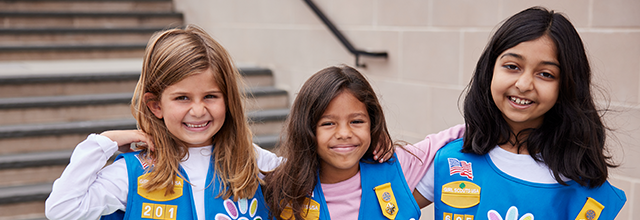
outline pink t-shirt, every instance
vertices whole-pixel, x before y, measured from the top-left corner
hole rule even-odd
[[[408,145],[404,147],[410,152],[408,152],[400,148],[396,149],[396,153],[408,185],[412,191],[425,174],[429,165],[433,162],[436,151],[451,141],[462,137],[464,130],[464,125],[457,125],[448,129],[435,134],[430,134],[422,141],[413,145]],[[331,184],[321,184],[325,199],[332,219],[358,219],[358,215],[360,206],[362,191],[361,186],[360,171],[356,175],[342,182]],[[412,152],[415,156],[411,155]]]

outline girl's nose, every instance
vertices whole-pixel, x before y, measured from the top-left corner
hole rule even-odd
[[[520,92],[524,92],[523,93],[533,89],[533,74],[531,73],[525,72],[519,76],[515,84],[515,86]]]
[[[193,103],[189,112],[189,114],[195,117],[201,117],[205,115],[206,113],[206,108],[203,102],[196,102],[194,103]]]
[[[336,132],[336,138],[339,139],[344,139],[351,138],[353,134],[351,128],[347,125],[339,125]]]

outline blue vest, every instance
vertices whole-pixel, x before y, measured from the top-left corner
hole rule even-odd
[[[170,219],[187,220],[197,219],[196,209],[193,200],[192,188],[188,182],[188,176],[181,166],[180,173],[186,180],[177,176],[174,189],[174,194],[168,196],[164,196],[165,190],[157,190],[150,193],[140,186],[146,179],[144,178],[146,165],[138,159],[139,152],[120,154],[116,159],[124,158],[126,162],[129,179],[129,190],[127,202],[126,212],[118,211],[110,215],[104,216],[100,219]],[[239,218],[253,220],[268,218],[268,209],[264,202],[262,192],[259,186],[253,198],[245,199],[239,199],[238,202],[234,202],[232,197],[225,200],[220,197],[216,198],[219,193],[220,185],[213,168],[213,163],[211,160],[207,175],[205,184],[210,184],[215,177],[215,184],[208,185],[205,189],[205,215],[206,219],[237,219]]]
[[[389,182],[397,203],[397,212],[396,219],[408,220],[411,219],[419,220],[421,212],[407,184],[400,164],[397,160],[395,153],[392,159],[384,163],[368,163],[360,162],[361,183],[362,193],[359,213],[358,218],[362,220],[381,219],[389,219],[383,215],[383,209],[373,188]],[[320,204],[320,220],[331,220],[329,213],[319,180],[319,178],[314,189],[312,199]],[[337,220],[341,217],[335,217]]]
[[[456,220],[479,219],[518,219],[571,220],[575,219],[596,220],[613,220],[626,201],[624,192],[612,186],[608,181],[599,187],[593,188],[584,187],[573,181],[568,181],[567,185],[534,183],[515,178],[499,170],[491,160],[489,155],[480,155],[469,153],[461,153],[462,145],[462,138],[448,144],[437,152],[434,163],[435,219]]]

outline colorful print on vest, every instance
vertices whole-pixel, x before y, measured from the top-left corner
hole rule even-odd
[[[626,197],[624,193],[607,182],[600,187],[592,188],[584,187],[573,181],[568,181],[567,185],[534,183],[518,179],[503,172],[493,164],[489,155],[481,155],[460,152],[462,148],[462,138],[446,145],[437,152],[434,162],[434,197],[435,220],[458,220],[486,219],[493,220],[531,220],[535,219],[556,220],[574,219],[579,220],[614,219],[626,201]]]
[[[174,191],[176,193],[165,196],[163,190],[148,192],[140,186],[147,180],[143,164],[138,158],[139,152],[132,152],[119,155],[116,160],[123,158],[125,159],[129,176],[129,191],[126,212],[119,211],[110,215],[104,216],[100,219],[139,219],[143,220],[156,219],[178,220],[187,219],[198,219],[194,205],[192,189],[185,171],[180,166],[180,172],[184,179],[177,176]],[[213,161],[211,161],[207,174],[206,183],[210,183],[216,178],[215,184],[205,189],[205,218],[219,220],[260,220],[268,218],[268,210],[265,204],[262,192],[259,186],[253,198],[239,199],[234,203],[233,198],[225,199],[215,197],[219,194],[220,185],[214,172],[213,166]]]

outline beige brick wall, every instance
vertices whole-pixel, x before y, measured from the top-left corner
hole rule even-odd
[[[620,168],[612,169],[611,182],[626,192],[628,201],[617,219],[625,220],[640,214],[640,128],[640,1],[630,0],[445,0],[316,0],[317,4],[357,48],[374,51],[385,51],[389,53],[389,59],[361,58],[368,67],[359,69],[371,80],[384,105],[393,137],[414,143],[429,134],[463,122],[458,106],[459,95],[469,80],[475,64],[491,33],[500,21],[521,10],[534,5],[540,5],[565,13],[577,28],[585,43],[595,75],[596,83],[606,95],[599,97],[599,103],[610,106],[611,111],[606,116],[608,125],[616,130],[609,142],[614,158],[622,164]],[[176,8],[186,14],[186,22],[201,25],[226,47],[238,62],[271,68],[275,74],[277,86],[288,90],[293,97],[303,82],[312,74],[329,65],[347,64],[353,66],[355,60],[302,1],[284,0],[254,1],[244,0],[223,1],[175,0]],[[429,213],[422,219],[432,219]]]

